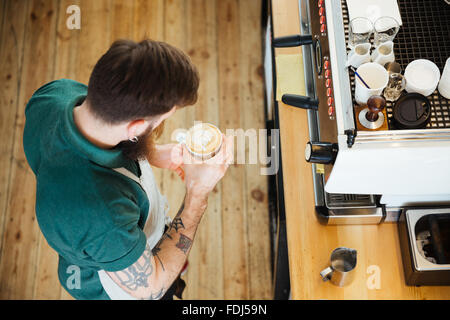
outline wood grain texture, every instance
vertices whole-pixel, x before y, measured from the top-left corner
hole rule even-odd
[[[271,299],[271,289],[270,280],[272,276],[270,266],[270,248],[265,241],[260,240],[270,238],[269,231],[269,217],[266,213],[268,205],[268,190],[266,176],[261,176],[262,165],[249,163],[245,168],[245,200],[247,215],[247,222],[246,231],[248,244],[247,257],[247,264],[249,288],[249,299]],[[261,47],[261,33],[253,31],[260,29],[260,22],[261,2],[257,1],[245,2],[239,1],[240,50],[239,64],[240,76],[240,97],[241,115],[243,119],[243,126],[245,130],[254,130],[258,134],[257,147],[265,150],[267,141],[260,139],[259,130],[265,127],[264,112],[255,112],[255,110],[264,110],[264,91],[262,77],[263,73],[262,58],[260,51]],[[245,154],[250,162],[250,148]],[[256,145],[248,147],[256,149]]]
[[[135,4],[134,0],[125,1],[121,0],[112,0],[111,31],[111,43],[118,39],[128,39],[133,33],[134,24]]]
[[[396,224],[385,223],[380,225],[352,226],[323,226],[318,223],[315,214],[311,166],[304,161],[303,147],[309,140],[306,111],[279,103],[283,172],[287,229],[292,299],[450,299],[450,287],[410,287],[405,285],[403,273],[400,248]],[[358,250],[358,264],[355,270],[355,280],[347,287],[341,288],[322,282],[318,273],[328,265],[331,252],[340,245]],[[275,37],[299,33],[298,14],[298,0],[278,0],[272,1],[273,9],[274,33]],[[379,289],[370,289],[367,284],[371,276],[369,266],[379,266],[381,283]],[[302,53],[300,48],[276,49],[275,55],[283,54]]]
[[[23,60],[22,69],[20,75],[20,88],[17,100],[17,114],[14,125],[14,144],[12,155],[10,190],[5,214],[5,218],[8,223],[3,236],[4,242],[0,267],[1,275],[8,274],[8,277],[2,277],[0,292],[2,297],[12,299],[21,298],[32,299],[37,266],[36,262],[39,245],[40,234],[36,221],[34,212],[35,196],[35,178],[26,161],[22,145],[22,136],[25,120],[24,110],[28,100],[36,89],[53,79],[54,73],[53,59],[55,52],[56,21],[57,1],[29,1],[24,11],[27,21],[24,33]]]
[[[14,127],[17,111],[17,100],[20,88],[20,74],[22,66],[22,61],[24,34],[26,21],[25,14],[27,8],[27,4],[10,1],[6,1],[1,4],[2,11],[1,16],[1,30],[0,45],[2,49],[0,52],[0,76],[3,85],[0,88],[0,103],[2,107],[0,109],[0,135],[2,139],[0,146],[0,166],[2,169],[0,173],[0,263],[3,252],[5,228],[7,224],[6,220],[6,211],[10,184],[11,176],[12,156],[14,140]]]
[[[221,38],[218,33],[216,15],[217,5],[215,1],[196,1],[187,2],[188,21],[187,30],[187,52],[198,69],[200,77],[199,98],[192,111],[194,111],[194,121],[202,121],[219,125],[219,112],[220,108],[218,94],[219,87],[217,42]],[[224,299],[224,272],[223,241],[222,220],[222,205],[221,200],[223,195],[221,184],[218,184],[210,196],[208,202],[208,207],[203,217],[196,237],[203,240],[194,242],[193,251],[196,259],[202,262],[192,267],[187,276],[187,281],[197,284],[197,296],[201,299]],[[186,123],[194,124],[187,119]]]
[[[59,0],[56,12],[57,23],[56,28],[54,66],[54,79],[67,78],[72,79],[76,79],[76,55],[80,30],[69,30],[66,26],[66,20],[69,15],[65,12],[70,5],[79,5],[81,1],[63,0]],[[33,296],[34,299],[60,299],[68,293],[61,287],[58,277],[54,274],[58,267],[58,255],[49,245],[41,233],[39,233],[39,244],[36,262],[37,266]]]
[[[224,268],[225,285],[225,294],[224,299],[249,299],[248,272],[248,246],[242,245],[248,243],[248,238],[246,233],[247,223],[247,211],[245,205],[245,172],[243,166],[235,163],[229,169],[221,184],[222,188],[222,206],[223,210],[222,221],[222,233],[225,240],[223,246],[224,262],[228,268]],[[240,38],[239,3],[235,0],[226,0],[218,2],[218,31],[220,35],[220,40],[218,44],[218,61],[220,82],[219,87],[220,111],[220,127],[230,129],[244,128],[243,116],[240,101],[240,84],[239,80],[240,74],[239,64],[240,58]]]
[[[114,9],[111,0],[99,0],[95,1],[87,0],[80,0],[81,18],[81,30],[74,32],[80,32],[78,44],[76,62],[77,66],[76,73],[76,80],[83,83],[88,84],[90,74],[97,61],[107,50],[111,44],[112,22],[112,12]]]
[[[137,42],[146,38],[150,38],[154,40],[164,40],[164,30],[165,26],[164,21],[165,17],[164,12],[166,4],[171,1],[159,0],[135,0],[135,4],[134,8],[135,12],[134,17],[134,26],[133,37]]]
[[[18,224],[13,224],[14,228],[9,226],[14,222],[14,217],[10,217],[9,210],[9,202],[11,182],[12,177],[11,173],[11,169],[13,165],[13,151],[16,131],[15,126],[18,107],[18,98],[21,87],[21,76],[25,29],[28,21],[26,14],[28,10],[28,3],[11,1],[4,1],[2,4],[1,44],[0,57],[0,76],[3,84],[0,89],[0,135],[2,139],[0,147],[0,193],[0,271],[13,276],[16,266],[12,260],[11,253],[6,247],[11,237],[11,233],[17,232]],[[13,295],[13,283],[4,281],[0,281],[0,298],[4,299]],[[10,259],[10,261],[5,263],[6,259]]]
[[[224,132],[228,128],[264,128],[261,69],[261,50],[259,16],[260,0],[221,1],[213,0],[50,0],[19,1],[7,0],[0,3],[0,79],[4,80],[0,97],[0,165],[0,299],[74,299],[60,286],[57,276],[57,255],[48,245],[35,220],[35,179],[26,162],[22,146],[25,104],[35,90],[45,83],[54,79],[67,78],[87,83],[93,66],[114,40],[122,37],[138,41],[147,38],[165,41],[187,52],[198,68],[201,79],[198,101],[195,106],[183,108],[166,121],[161,143],[173,143],[172,134],[177,128],[188,128],[197,120],[217,123]],[[209,299],[270,298],[271,282],[269,254],[270,246],[268,231],[267,178],[258,174],[258,165],[235,165],[222,183],[217,186],[210,198],[208,208],[199,228],[189,259],[190,265],[186,276],[187,286],[184,297],[190,299]],[[162,193],[167,196],[171,208],[170,215],[175,215],[184,197],[185,189],[183,182],[174,174],[164,170],[154,169]],[[81,12],[81,30],[70,30],[66,28],[67,8],[71,4],[79,5]]]

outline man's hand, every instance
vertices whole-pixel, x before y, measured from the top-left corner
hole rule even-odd
[[[183,163],[183,153],[182,146],[178,144],[165,144],[163,145],[155,145],[155,149],[153,153],[148,157],[148,160],[151,165],[159,168],[172,170],[176,172],[184,180],[184,172],[182,167]]]
[[[190,195],[201,198],[206,198],[216,185],[223,177],[233,159],[233,137],[227,137],[223,134],[223,142],[222,147],[216,155],[210,159],[203,161],[196,159],[190,154],[185,145],[183,145],[183,157],[185,177],[185,182],[187,189],[187,195]]]

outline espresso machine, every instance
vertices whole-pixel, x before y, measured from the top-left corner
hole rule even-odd
[[[286,104],[305,109],[308,119],[310,141],[305,147],[305,160],[312,164],[317,217],[323,224],[373,224],[398,221],[401,213],[405,208],[424,207],[450,207],[450,101],[435,91],[428,99],[431,109],[430,120],[425,128],[409,129],[398,126],[393,117],[393,102],[369,106],[364,118],[377,121],[376,115],[383,111],[385,125],[373,130],[362,129],[360,125],[358,107],[354,99],[355,76],[346,65],[349,16],[345,0],[337,1],[324,0],[318,1],[300,1],[300,34],[273,39],[273,47],[302,46],[306,91],[306,96],[284,95],[281,100]],[[416,4],[408,0],[398,0],[401,16],[408,16],[395,39],[396,59],[403,69],[413,60],[420,58],[431,58],[441,70],[450,52],[450,44],[443,40],[440,46],[430,47],[427,39],[435,37],[434,32],[445,34],[449,32],[450,7],[440,0],[430,0],[425,9],[431,12],[409,9]],[[415,20],[419,21],[423,37],[416,37],[418,24],[411,25]],[[443,30],[436,31],[430,25],[442,25]]]
[[[413,285],[432,284],[448,284],[450,274],[449,253],[450,189],[450,102],[436,91],[428,98],[430,115],[426,127],[413,129],[398,125],[393,116],[393,103],[389,102],[382,106],[378,103],[359,109],[354,99],[355,74],[346,67],[349,16],[346,0],[299,0],[301,34],[273,39],[273,47],[302,47],[306,92],[306,96],[284,94],[282,100],[285,104],[304,109],[308,116],[308,125],[310,140],[305,147],[305,160],[311,163],[315,199],[316,215],[321,224],[377,224],[385,222],[398,222],[407,284]],[[413,60],[422,58],[433,60],[441,71],[450,52],[450,44],[443,35],[450,35],[450,6],[440,0],[430,0],[422,10],[423,0],[398,0],[401,16],[406,18],[394,41],[396,60],[403,69]],[[371,126],[381,111],[383,116],[383,123],[372,130]],[[439,45],[430,45],[430,39],[440,39]],[[360,114],[365,108],[364,119],[360,119]],[[432,26],[440,26],[439,31]]]

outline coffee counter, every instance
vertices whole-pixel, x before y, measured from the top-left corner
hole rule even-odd
[[[282,157],[284,192],[284,201],[286,220],[291,291],[292,299],[450,299],[450,287],[411,287],[405,285],[400,248],[396,224],[388,223],[377,225],[353,226],[322,226],[317,220],[315,214],[311,165],[304,160],[304,146],[309,141],[307,116],[304,110],[291,107],[279,102],[278,107]],[[319,274],[328,264],[332,250],[341,246],[357,249],[358,254],[354,280],[349,286],[341,288],[333,286],[330,282],[323,282]],[[273,33],[275,37],[300,33],[298,9],[298,0],[272,0]],[[286,54],[299,54],[301,48],[283,48],[275,50],[275,56]]]

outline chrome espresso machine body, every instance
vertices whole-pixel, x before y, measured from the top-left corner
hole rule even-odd
[[[299,0],[301,34],[273,39],[273,47],[302,46],[306,89],[306,97],[284,94],[282,101],[286,104],[305,109],[308,115],[310,141],[305,148],[305,159],[312,163],[316,209],[319,220],[325,224],[375,224],[387,221],[397,222],[404,208],[435,208],[450,207],[450,102],[436,92],[429,97],[432,107],[431,121],[425,129],[405,130],[397,129],[391,120],[393,104],[389,102],[386,108],[390,130],[376,131],[358,131],[355,123],[353,91],[354,76],[346,66],[347,55],[346,40],[348,33],[348,12],[345,0],[323,0],[305,1]],[[429,48],[426,35],[418,39],[416,43],[409,43],[410,33],[414,33],[411,20],[406,19],[395,41],[396,60],[404,67],[414,59],[430,57],[442,69],[446,59],[450,54],[450,43],[441,43],[438,49]],[[415,15],[421,15],[422,29],[431,30],[422,22],[427,10],[418,10],[412,13],[404,11],[414,7],[414,1],[399,0],[400,13],[413,19]],[[435,8],[431,3],[439,1],[431,0],[428,10],[438,10],[444,21],[450,12],[450,8]],[[410,50],[418,50],[414,55]]]

